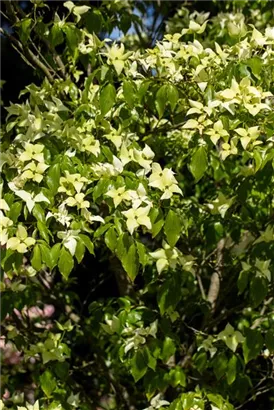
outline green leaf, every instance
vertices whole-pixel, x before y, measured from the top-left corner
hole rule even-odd
[[[253,74],[256,78],[260,79],[260,75],[263,65],[263,59],[259,57],[254,57],[247,60],[246,63],[251,69]]]
[[[100,237],[113,225],[110,223],[105,223],[107,224],[102,224],[94,233],[93,237],[96,238]]]
[[[162,211],[158,209],[154,208],[150,211],[150,212],[149,216],[152,224],[152,238],[155,238],[161,230],[165,222],[164,220]]]
[[[265,298],[267,294],[268,290],[268,283],[267,279],[261,276],[257,276],[253,278],[252,277],[250,288],[251,297],[253,304],[254,308],[260,305]]]
[[[40,379],[41,387],[46,396],[49,398],[56,387],[56,382],[52,374],[49,370],[46,370],[40,377]]]
[[[26,18],[20,21],[19,35],[21,40],[23,44],[26,44],[29,38],[31,30],[32,23],[33,23],[32,19],[28,18]]]
[[[38,271],[40,270],[42,265],[41,258],[41,254],[40,250],[39,245],[35,245],[33,249],[32,257],[31,260],[31,264],[34,269]]]
[[[16,223],[20,214],[21,214],[22,208],[22,203],[20,202],[14,202],[10,207],[10,209],[7,215],[14,223]]]
[[[103,21],[103,18],[101,13],[100,10],[94,8],[93,10],[89,10],[87,14],[84,17],[86,23],[86,27],[87,29],[91,34],[100,32]]]
[[[116,253],[117,256],[120,260],[124,269],[132,281],[133,281],[138,273],[139,267],[139,263],[138,256],[135,244],[132,238],[127,234],[122,234],[119,238],[117,242]]]
[[[103,115],[107,114],[113,106],[115,102],[116,96],[116,92],[115,87],[111,84],[110,83],[104,87],[100,94],[100,98],[99,100],[101,112],[102,116]]]
[[[142,352],[143,352],[144,362],[145,360],[146,365],[150,368],[155,371],[155,369],[157,364],[157,360],[155,359],[147,346],[145,346]]]
[[[89,237],[85,235],[81,234],[79,234],[79,237],[84,244],[85,246],[88,250],[90,254],[94,255],[94,246]]]
[[[117,238],[116,231],[114,227],[112,227],[106,232],[105,237],[105,242],[108,248],[113,252],[115,252],[116,247],[117,243]]]
[[[226,374],[228,385],[230,385],[235,381],[237,373],[237,356],[235,355],[234,354],[228,362],[226,373]]]
[[[259,331],[255,329],[246,329],[245,334],[246,338],[243,344],[243,351],[245,363],[247,363],[251,360],[256,358],[260,353],[261,350],[263,346],[264,341],[260,331]]]
[[[167,85],[164,85],[160,87],[156,94],[156,99],[155,103],[159,118],[163,118],[162,117],[164,113],[167,101]]]
[[[178,100],[179,98],[179,93],[176,86],[172,85],[173,84],[168,84],[166,87],[167,99],[170,105],[172,111],[174,111]]]
[[[51,250],[47,245],[43,244],[39,244],[39,246],[41,254],[42,261],[46,264],[46,266],[52,269],[53,263],[51,252]]]
[[[176,347],[173,340],[169,337],[166,337],[163,343],[162,351],[161,356],[163,362],[167,362],[170,358],[175,352],[176,351]]]
[[[49,231],[45,224],[43,222],[39,221],[38,220],[37,227],[38,228],[41,238],[43,238],[48,244],[49,242]]]
[[[208,162],[206,150],[204,146],[200,146],[196,151],[192,157],[191,160],[190,166],[190,170],[195,179],[195,182],[197,182],[201,179],[205,172],[208,166]]]
[[[250,272],[245,270],[244,270],[242,271],[241,271],[239,276],[238,278],[237,285],[239,290],[239,294],[243,293],[243,292],[246,288],[249,280]]]
[[[157,300],[161,315],[170,310],[170,309],[175,310],[176,307],[182,296],[182,284],[181,275],[176,272],[173,272],[172,276],[164,281],[158,290],[157,296]]]
[[[46,179],[47,186],[48,186],[52,194],[53,195],[57,193],[59,185],[60,185],[59,180],[60,182],[60,164],[58,163],[51,166],[48,171]]]
[[[133,108],[134,106],[135,98],[136,94],[136,90],[132,82],[128,81],[124,81],[123,86],[123,92],[125,100],[130,108]]]
[[[58,363],[54,364],[54,371],[58,378],[62,380],[62,381],[66,381],[69,375],[69,367],[70,367],[68,362],[56,362]]]
[[[82,260],[84,256],[85,252],[85,247],[84,243],[80,240],[79,241],[78,239],[76,248],[75,252],[75,256],[77,260],[77,261],[79,264]]]
[[[96,201],[97,199],[108,191],[108,188],[110,183],[109,179],[104,178],[100,180],[92,191],[93,200]],[[112,161],[112,157],[110,161],[111,163]]]
[[[179,385],[183,387],[186,387],[186,375],[183,369],[179,367],[177,367],[173,369],[169,372],[169,377],[171,386],[175,388],[176,387]]]
[[[166,217],[164,229],[167,240],[170,246],[173,247],[175,246],[180,236],[182,226],[181,221],[177,213],[172,210],[169,210],[167,217]]]
[[[213,370],[217,380],[220,380],[224,375],[226,373],[227,367],[228,362],[226,354],[223,352],[221,352],[214,356],[213,361]]]
[[[51,252],[51,257],[52,265],[48,267],[52,270],[57,264],[59,259],[60,254],[61,244],[61,243],[56,243],[51,249],[50,254]]]
[[[50,35],[49,40],[53,47],[55,47],[60,44],[63,43],[64,39],[64,37],[61,29],[59,25],[54,23],[50,31]]]
[[[74,264],[73,259],[70,253],[63,247],[61,250],[59,259],[58,263],[58,267],[60,271],[60,272],[65,279],[68,279],[69,275],[73,268]]]
[[[38,221],[43,222],[41,223],[45,223],[45,214],[43,209],[39,204],[35,204],[35,206],[33,208],[32,213],[37,220]]]
[[[147,257],[146,247],[140,242],[139,241],[135,241],[139,258],[139,261],[142,266],[145,267],[147,263],[148,258]]]
[[[65,31],[66,39],[69,51],[75,60],[78,54],[78,45],[81,40],[81,31],[74,26],[72,25],[65,25],[63,28],[64,33]]]
[[[135,382],[138,382],[145,374],[147,370],[147,366],[145,362],[145,360],[143,354],[141,350],[138,350],[134,355],[131,360],[130,365],[130,370]]]

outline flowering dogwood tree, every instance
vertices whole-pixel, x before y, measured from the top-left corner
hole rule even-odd
[[[14,2],[5,2],[5,13],[13,28],[13,34],[1,29],[27,62],[42,73],[40,85],[29,84],[21,93],[21,102],[6,107],[7,117],[2,126],[1,182],[2,324],[1,348],[3,352],[1,409],[113,409],[228,410],[273,408],[274,342],[273,256],[274,252],[273,198],[274,178],[274,116],[273,112],[274,74],[274,16],[268,2],[253,2],[252,6],[230,2],[230,11],[212,15],[190,11],[181,6],[173,17],[165,21],[163,39],[151,42],[142,24],[142,13],[146,12],[146,4],[127,1],[103,2],[97,7],[87,2],[60,2],[49,20],[51,3],[33,0],[31,10],[27,13]],[[125,34],[113,42],[108,34],[117,26]],[[132,25],[134,34],[126,34]]]

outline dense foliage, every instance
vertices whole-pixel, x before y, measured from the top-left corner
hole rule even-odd
[[[182,4],[168,20],[159,4],[124,1],[95,3],[58,2],[51,17],[51,3],[38,0],[26,12],[15,2],[6,2],[4,13],[14,32],[1,29],[27,63],[36,68],[41,78],[40,85],[29,84],[21,93],[21,101],[6,108],[8,114],[2,129],[1,233],[2,351],[2,408],[37,410],[41,409],[194,410],[273,409],[274,343],[273,255],[274,251],[273,197],[274,137],[274,14],[268,2],[229,2],[214,14],[194,11]],[[124,34],[114,41],[109,38],[116,27]],[[164,29],[163,39],[156,40]]]

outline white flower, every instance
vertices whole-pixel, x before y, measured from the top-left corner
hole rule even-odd
[[[42,152],[44,148],[44,145],[40,144],[36,144],[26,143],[24,149],[25,147],[25,151],[20,155],[19,160],[19,161],[24,162],[28,161],[35,160],[40,163],[43,163],[44,161],[44,156]]]
[[[10,209],[10,208],[5,200],[1,198],[0,201],[0,209],[3,210],[9,211]]]
[[[46,220],[50,218],[50,217],[54,217],[57,221],[63,225],[68,227],[70,226],[70,222],[72,218],[73,217],[69,216],[68,212],[64,205],[65,204],[58,206],[58,212],[48,212],[48,214],[46,216]]]
[[[221,137],[228,137],[229,135],[229,133],[224,129],[223,124],[221,120],[218,120],[215,124],[214,122],[213,128],[210,129],[205,132],[208,135],[210,135],[210,138],[212,142],[216,145],[216,144]]]
[[[42,181],[44,172],[49,166],[42,162],[37,163],[37,164],[33,161],[24,166],[23,172],[20,177],[22,180],[29,179],[30,179],[38,183],[40,183]]]
[[[122,201],[126,200],[127,201],[131,200],[131,197],[129,191],[127,191],[126,192],[125,187],[121,187],[117,189],[114,189],[114,188],[108,191],[105,195],[106,195],[112,198],[114,203],[115,209]]]
[[[33,404],[35,405],[32,405],[28,403],[26,403],[26,407],[18,406],[17,405],[17,410],[39,410],[39,402],[38,400]]]
[[[152,227],[150,219],[148,216],[148,214],[150,210],[150,206],[146,206],[148,207],[142,207],[135,209],[132,208],[126,211],[121,212],[126,216],[127,219],[126,224],[127,222],[127,227],[130,233],[132,234],[136,228],[141,225],[146,226],[148,230]]]
[[[112,47],[110,47],[106,46],[108,51],[104,53],[102,53],[108,57],[107,62],[109,65],[113,65],[118,75],[120,75],[125,65],[125,60],[130,56],[131,52],[124,53],[125,49],[124,44],[118,45],[113,43]]]
[[[37,202],[46,202],[50,204],[50,202],[48,199],[42,192],[36,195],[34,193],[30,193],[26,191],[22,190],[18,190],[13,182],[10,182],[8,185],[11,190],[19,197],[24,201],[26,202],[26,205],[30,213]]]
[[[155,155],[154,153],[148,145],[146,144],[144,149],[141,151],[140,151],[136,149],[133,150],[134,156],[135,161],[144,168],[148,170],[150,170],[150,166]]]
[[[164,240],[163,242],[163,248],[158,249],[154,252],[149,253],[151,257],[157,260],[156,265],[157,270],[159,274],[165,269],[169,266],[173,269],[175,268],[179,260],[179,256],[178,252],[175,248],[171,248]]]
[[[161,167],[158,163],[153,163],[152,166],[152,173],[149,178],[149,186],[151,186],[159,189],[164,192],[162,196],[161,197],[162,201],[164,199],[168,199],[172,197],[173,193],[178,193],[182,194],[182,193],[181,189],[177,185],[178,183],[174,176],[174,172],[170,169],[166,168],[163,171]]]
[[[273,40],[274,40],[274,27],[269,27],[265,29],[265,35],[268,39]]]
[[[244,338],[241,332],[237,331],[235,331],[233,327],[228,323],[223,331],[218,334],[218,339],[223,340],[229,349],[230,349],[234,352],[236,351],[238,344],[243,342]]]
[[[13,221],[7,217],[0,211],[0,242],[1,246],[5,245],[7,243],[8,239],[8,228],[13,225]]]
[[[80,231],[78,230],[68,230],[70,231],[59,232],[57,233],[57,237],[63,240],[63,245],[68,249],[72,256],[74,256],[76,250],[78,235]]]
[[[78,193],[74,196],[76,197],[69,197],[66,199],[64,203],[71,207],[77,206],[78,209],[87,208],[91,205],[90,204],[89,201],[85,200],[84,201],[85,194],[81,193]]]
[[[75,191],[78,193],[83,189],[84,183],[88,182],[87,178],[83,177],[78,173],[74,174],[69,174],[69,172],[65,170],[65,177],[60,177],[60,185],[58,189],[58,192],[65,192],[66,194],[71,196],[74,195]]]
[[[129,190],[128,192],[130,196],[132,203],[132,207],[135,209],[139,207],[142,203],[144,203],[150,206],[152,206],[152,204],[147,195],[145,188],[142,183],[139,183],[139,185],[136,191],[134,190]]]
[[[91,136],[84,138],[81,142],[81,151],[87,151],[91,153],[97,157],[100,153],[100,145],[99,141],[94,139],[93,136]]]
[[[123,170],[123,163],[115,156],[113,156],[113,164],[107,163],[98,163],[94,165],[93,165],[92,169],[95,175],[100,178],[101,177],[107,177],[116,176],[120,174]]]
[[[150,402],[150,406],[143,410],[151,410],[158,409],[164,406],[168,406],[170,404],[169,402],[165,400],[161,400],[161,393],[160,393],[153,398],[152,398]]]
[[[28,237],[26,229],[22,225],[18,225],[18,228],[16,233],[16,237],[13,237],[7,240],[7,249],[15,250],[20,253],[25,253],[29,247],[35,244],[35,239],[31,237]]]

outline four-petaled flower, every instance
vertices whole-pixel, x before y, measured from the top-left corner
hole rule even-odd
[[[218,120],[215,124],[214,122],[213,128],[210,129],[205,132],[208,135],[210,135],[210,138],[214,145],[216,145],[218,141],[221,137],[224,138],[229,136],[229,133],[224,129],[223,124],[221,120]]]
[[[132,208],[126,211],[121,212],[126,216],[127,220],[126,222],[128,230],[132,234],[136,228],[141,225],[146,226],[148,230],[152,227],[150,219],[148,216],[148,214],[150,210],[150,206],[146,206],[148,207],[142,207],[135,209]]]
[[[130,195],[132,203],[132,207],[135,209],[139,207],[142,203],[145,203],[147,205],[152,206],[152,202],[148,198],[146,190],[142,183],[139,183],[137,190],[129,190],[128,192]]]
[[[13,225],[13,221],[4,215],[2,211],[0,211],[0,242],[1,246],[5,245],[7,243],[8,239],[8,228]]]
[[[169,266],[173,269],[175,268],[179,260],[179,256],[178,252],[175,248],[171,248],[164,240],[163,242],[163,248],[150,253],[151,257],[157,260],[156,265],[157,270],[159,274],[165,269]]]
[[[170,169],[166,168],[163,171],[161,167],[158,163],[153,163],[152,166],[152,173],[149,178],[149,183],[148,185],[159,189],[164,192],[162,196],[161,197],[162,201],[164,199],[168,199],[172,197],[173,193],[177,193],[182,194],[182,190],[178,187],[178,183],[174,176],[174,172]]]
[[[37,163],[37,164],[33,161],[32,161],[25,166],[23,170],[24,172],[22,173],[20,178],[23,180],[30,179],[31,179],[36,182],[39,183],[42,181],[44,172],[49,166],[42,162]]]
[[[18,225],[17,231],[16,233],[16,237],[13,237],[7,240],[7,249],[15,250],[20,253],[24,253],[27,251],[28,247],[33,246],[36,242],[34,238],[30,237],[28,237],[27,230],[22,225]]]
[[[40,163],[44,162],[44,155],[42,152],[44,148],[44,145],[40,144],[36,144],[26,143],[24,149],[25,147],[25,151],[20,155],[19,159],[21,162],[32,161],[30,160],[35,160]]]
[[[100,153],[100,144],[98,140],[95,140],[93,136],[91,136],[84,138],[81,142],[81,151],[87,151],[91,153],[95,156],[97,157]]]
[[[223,340],[229,349],[230,349],[234,352],[236,351],[238,344],[243,342],[244,338],[241,332],[237,331],[238,330],[235,331],[233,327],[228,323],[223,331],[218,334],[218,339]]]
[[[66,176],[60,178],[60,185],[58,189],[58,192],[64,192],[68,195],[74,195],[75,191],[78,193],[80,192],[84,185],[84,183],[88,182],[87,178],[83,177],[78,173],[74,174],[69,174],[69,172],[65,171]]]
[[[76,197],[68,197],[65,201],[66,204],[71,207],[77,206],[78,209],[88,208],[90,205],[89,201],[85,200],[84,201],[85,194],[81,193],[78,193],[74,196]]]
[[[120,48],[118,44],[114,44],[110,47],[106,46],[108,51],[104,54],[108,57],[107,62],[109,65],[113,65],[118,75],[120,75],[125,65],[125,60],[130,56],[131,52],[124,53],[125,49],[124,44],[120,44]]]
[[[129,192],[125,190],[125,187],[121,187],[117,189],[114,188],[110,190],[106,193],[106,195],[112,198],[114,203],[115,208],[124,200],[129,201],[131,200],[131,196]]]

